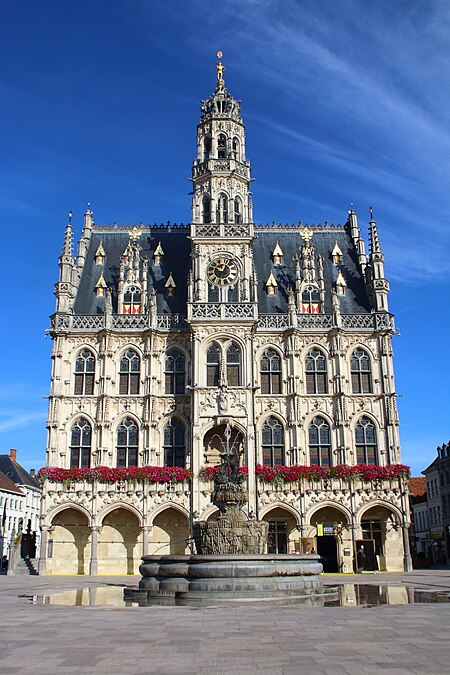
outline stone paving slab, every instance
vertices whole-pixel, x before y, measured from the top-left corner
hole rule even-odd
[[[127,674],[142,673],[162,675],[224,675],[262,673],[273,675],[309,674],[316,675],[357,675],[377,673],[401,675],[450,674],[450,603],[416,604],[398,606],[310,608],[292,605],[283,606],[252,605],[210,608],[169,607],[119,608],[111,606],[71,607],[32,604],[27,596],[88,587],[135,585],[139,577],[22,577],[0,576],[0,608],[2,621],[0,635],[0,674],[27,673],[65,675],[71,673]],[[450,570],[425,570],[409,573],[325,577],[325,583],[405,584],[418,588],[450,592]]]

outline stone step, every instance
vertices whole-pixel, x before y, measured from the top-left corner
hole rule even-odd
[[[19,558],[16,562],[14,572],[14,574],[19,576],[32,575],[38,575],[38,559],[25,559]]]

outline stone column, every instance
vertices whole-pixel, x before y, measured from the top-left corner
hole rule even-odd
[[[143,556],[148,555],[149,543],[149,536],[152,529],[152,526],[145,526],[142,528],[143,536],[143,543],[142,554]]]
[[[409,527],[409,524],[403,522],[402,527],[402,533],[404,553],[404,569],[407,573],[413,570],[412,559],[410,554],[409,541],[409,535],[408,531]]]
[[[98,574],[98,560],[97,556],[98,550],[97,552],[98,546],[98,530],[99,530],[98,526],[91,526],[91,553],[90,560],[89,573],[92,577]]]
[[[41,531],[40,552],[38,568],[38,575],[42,576],[46,575],[47,549],[48,547],[48,534],[50,528],[46,526],[42,526]]]

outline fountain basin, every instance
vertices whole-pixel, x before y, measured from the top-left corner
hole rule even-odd
[[[139,586],[140,591],[152,596],[169,592],[174,593],[177,600],[188,601],[223,601],[277,599],[285,597],[304,597],[323,593],[321,573],[322,565],[318,555],[254,554],[223,554],[219,555],[150,555],[142,557],[142,563],[139,569],[142,576]]]

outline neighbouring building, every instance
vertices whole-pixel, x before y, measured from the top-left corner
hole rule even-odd
[[[25,532],[29,529],[31,533],[35,533],[36,546],[39,551],[40,535],[40,517],[42,492],[41,485],[33,469],[28,473],[17,461],[17,453],[16,449],[11,449],[9,455],[0,453],[0,472],[15,485],[18,494],[8,499],[5,494],[0,504],[1,514],[3,514],[4,504],[7,503],[7,528],[4,528],[9,532],[8,547],[11,541],[12,532],[16,534],[21,530]]]
[[[11,542],[16,534],[23,515],[25,503],[25,495],[10,478],[0,471],[0,547],[1,553],[0,560],[5,555],[9,558]]]
[[[438,456],[436,462],[436,467],[438,472],[440,493],[441,497],[441,512],[443,533],[446,561],[450,565],[450,441],[437,448]]]
[[[422,472],[426,478],[427,494],[428,543],[427,546],[427,556],[432,564],[440,564],[445,563],[445,541],[443,527],[441,493],[438,466],[438,460],[437,458]]]
[[[411,477],[408,482],[411,516],[410,539],[410,547],[413,558],[414,565],[418,567],[425,566],[426,562],[429,543],[429,534],[426,479],[423,477]]]
[[[47,466],[40,472],[44,480],[40,572],[45,573],[136,573],[142,553],[187,553],[194,520],[217,517],[211,501],[212,477],[227,442],[239,450],[249,489],[248,517],[269,521],[268,552],[317,551],[323,556],[325,570],[380,569],[409,569],[407,472],[401,465],[392,346],[395,324],[388,307],[388,287],[377,225],[370,211],[368,253],[353,208],[347,213],[345,225],[255,224],[253,214],[251,174],[240,104],[227,90],[219,60],[215,91],[202,104],[192,171],[192,213],[189,225],[97,225],[88,206],[75,256],[70,218],[65,233],[59,279],[55,286],[56,312],[51,318],[52,368],[48,420]]]

